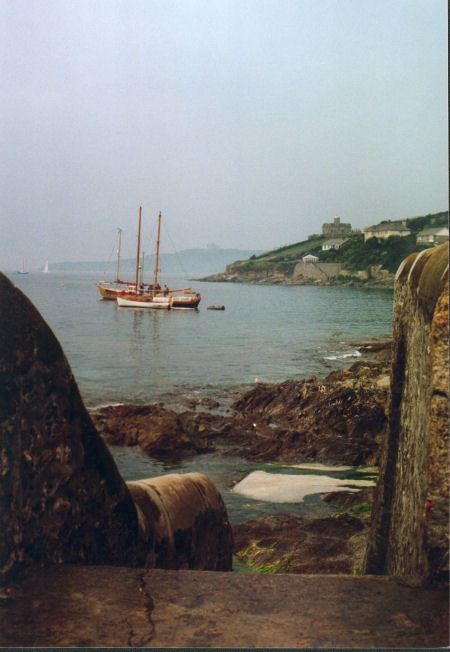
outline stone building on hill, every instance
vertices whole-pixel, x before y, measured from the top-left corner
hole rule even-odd
[[[324,223],[322,226],[322,235],[327,236],[335,237],[336,236],[341,236],[352,232],[352,227],[350,223],[342,223],[337,215],[331,223]]]

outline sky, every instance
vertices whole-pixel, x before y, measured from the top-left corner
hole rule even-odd
[[[401,219],[448,209],[447,52],[447,1],[435,0],[0,0],[0,161],[0,270],[15,270],[24,262],[29,269],[42,267],[46,262],[107,260],[115,241],[117,228],[122,228],[123,256],[135,254],[139,205],[143,214],[142,245],[149,251],[153,246],[158,211],[163,211],[162,252],[215,245],[224,248],[267,250],[304,240],[338,215],[355,228],[364,228],[385,219]]]

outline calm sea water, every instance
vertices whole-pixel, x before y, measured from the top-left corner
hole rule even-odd
[[[348,365],[358,356],[357,345],[373,338],[389,337],[392,331],[392,292],[345,287],[293,287],[194,282],[175,277],[162,279],[173,287],[190,285],[203,295],[199,311],[158,311],[120,308],[113,302],[100,300],[96,285],[97,277],[87,273],[63,273],[11,275],[12,281],[32,300],[59,340],[67,356],[87,407],[124,401],[139,403],[163,401],[169,406],[179,407],[186,398],[212,397],[225,403],[232,392],[253,387],[256,377],[267,383],[307,377],[311,375],[323,376],[333,369]],[[171,471],[203,471],[210,475],[224,495],[232,521],[237,521],[274,511],[295,511],[301,514],[321,513],[327,508],[315,495],[297,503],[270,503],[236,496],[232,491],[233,485],[254,469],[280,473],[288,472],[278,466],[249,464],[240,460],[223,459],[218,456],[202,456],[180,465],[163,466],[136,450],[113,450],[118,464],[126,479],[154,476]],[[209,305],[225,305],[225,311],[206,310]],[[289,473],[297,474],[302,471],[290,469]],[[317,469],[314,473],[329,473]]]
[[[33,301],[60,341],[71,365],[84,399],[88,406],[114,402],[148,402],[174,400],[195,395],[220,396],[223,391],[243,389],[253,386],[256,377],[267,383],[314,375],[323,376],[334,368],[351,363],[357,344],[376,337],[389,336],[392,330],[392,292],[344,287],[291,287],[192,282],[192,286],[203,295],[199,311],[160,311],[120,308],[113,301],[101,301],[95,284],[97,277],[87,274],[50,274],[11,275],[12,280]],[[170,278],[170,284],[182,287],[190,283],[186,279]],[[206,310],[209,305],[225,305],[225,311]]]

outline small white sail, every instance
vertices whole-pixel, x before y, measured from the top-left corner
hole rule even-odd
[[[28,272],[25,268],[25,266],[24,257],[22,261],[22,265],[21,269],[17,270],[17,273],[20,274],[28,274]]]
[[[49,264],[48,259],[45,263],[44,267],[42,271],[44,273],[48,273],[49,271]]]

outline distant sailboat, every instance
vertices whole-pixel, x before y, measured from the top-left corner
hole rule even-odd
[[[48,259],[45,263],[44,267],[42,271],[44,273],[49,273],[49,264]]]
[[[20,274],[28,274],[28,272],[25,268],[24,258],[22,261],[22,265],[21,269],[17,270],[17,273]]]
[[[121,243],[122,229],[118,227],[118,244],[117,253],[116,274],[116,278],[114,282],[104,282],[102,281],[97,283],[97,287],[102,299],[111,300],[116,300],[118,294],[124,290],[134,286],[133,282],[120,280],[120,271],[121,249]]]

